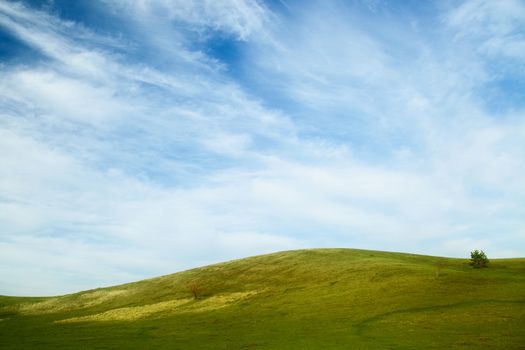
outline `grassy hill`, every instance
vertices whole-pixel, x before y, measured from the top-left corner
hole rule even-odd
[[[0,297],[0,349],[309,349],[480,349],[525,349],[525,259],[493,259],[488,269],[471,269],[467,260],[349,249],[316,249],[283,252],[227,262],[133,283],[57,297],[39,298]],[[188,288],[191,284],[199,287],[199,298],[194,300]]]

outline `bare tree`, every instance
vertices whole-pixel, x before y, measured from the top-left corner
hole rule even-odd
[[[196,282],[193,282],[188,285],[188,289],[191,293],[196,301],[197,298],[198,299],[201,294],[203,290],[200,284]]]
[[[436,263],[435,278],[438,279],[442,274],[443,269],[447,266],[446,265],[445,262],[441,261],[439,261]]]

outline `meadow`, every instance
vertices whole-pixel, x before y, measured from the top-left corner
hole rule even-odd
[[[348,249],[311,249],[275,253],[226,262],[132,283],[56,297],[0,297],[0,349],[312,349],[525,349],[525,259],[492,259],[488,268],[474,269],[468,264],[468,260],[386,252]]]

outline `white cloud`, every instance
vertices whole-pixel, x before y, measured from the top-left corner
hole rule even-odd
[[[222,31],[235,35],[242,40],[246,39],[255,32],[261,32],[264,28],[265,22],[269,20],[269,13],[262,4],[255,0],[223,0],[219,1],[209,0],[194,2],[195,1],[173,0],[142,0],[131,3],[125,1],[117,0],[108,2],[120,8],[130,9],[135,11],[135,15],[145,19],[151,19],[158,22],[162,18],[166,18],[172,21],[187,24],[194,27],[198,30],[207,29]]]
[[[311,107],[321,112],[325,111],[329,113],[343,105],[351,106],[365,102],[375,103],[363,90],[376,84],[378,80],[384,81],[390,79],[394,73],[386,64],[387,57],[381,46],[349,21],[337,15],[337,8],[319,6],[304,11],[305,15],[293,20],[293,27],[289,29],[290,23],[284,21],[273,27],[273,35],[255,46],[250,58],[265,71],[259,76],[264,82],[281,93],[288,95],[302,105]],[[330,18],[329,23],[324,20]]]
[[[470,0],[465,2],[460,6],[451,10],[445,17],[445,22],[457,31],[455,36],[459,40],[468,40],[473,41],[478,45],[477,52],[491,56],[496,56],[500,55],[516,59],[523,59],[525,56],[525,37],[523,34],[523,28],[525,24],[525,7],[524,3],[518,0],[504,0],[500,1],[480,0]]]

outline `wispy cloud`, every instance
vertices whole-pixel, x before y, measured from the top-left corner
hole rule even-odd
[[[459,41],[469,41],[478,46],[477,51],[482,54],[490,56],[498,56],[502,55],[515,59],[522,59],[525,55],[525,38],[523,31],[525,20],[525,6],[522,2],[515,0],[508,0],[497,2],[482,0],[472,0],[464,2],[460,7],[452,9],[445,17],[445,20],[448,25],[456,30],[455,39]]]
[[[475,248],[485,248],[491,256],[524,255],[524,214],[525,128],[523,106],[511,99],[496,109],[488,95],[510,89],[500,79],[519,70],[520,47],[521,3],[469,1],[458,7],[441,6],[435,18],[421,9],[400,9],[388,2],[312,2],[282,6],[253,1],[133,1],[93,2],[116,19],[120,26],[102,34],[86,21],[66,19],[21,3],[0,3],[0,27],[35,52],[30,64],[10,60],[0,66],[0,223],[0,279],[0,294],[53,294],[137,279],[221,260],[282,249],[323,246],[347,246],[461,256]],[[233,61],[210,47],[219,40],[239,55]],[[424,28],[427,20],[437,24],[435,28]],[[508,69],[494,69],[503,61]]]
[[[199,32],[206,31],[222,31],[234,35],[241,40],[245,40],[254,33],[262,31],[266,22],[270,19],[271,13],[267,11],[264,5],[254,0],[243,0],[239,1],[231,0],[191,2],[179,0],[142,0],[131,3],[119,0],[108,0],[107,2],[119,9],[131,10],[134,15],[140,20],[145,21],[150,21],[159,25],[159,20],[174,22],[177,24],[184,24]]]

